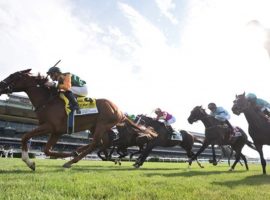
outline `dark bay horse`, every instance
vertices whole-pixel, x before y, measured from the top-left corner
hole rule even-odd
[[[228,127],[224,126],[223,123],[218,120],[214,117],[206,113],[206,111],[200,106],[196,106],[191,112],[190,116],[188,118],[188,122],[191,124],[200,120],[201,120],[205,127],[205,139],[203,144],[196,154],[189,160],[191,161],[197,158],[210,144],[213,145],[220,145],[218,146],[226,145],[230,145],[232,148],[236,153],[235,157],[235,161],[232,166],[231,165],[230,171],[234,170],[235,166],[239,161],[241,157],[244,161],[246,169],[248,170],[248,166],[246,158],[241,152],[245,144],[254,149],[255,148],[252,143],[248,141],[247,136],[242,129],[238,128],[241,132],[241,136],[237,137],[236,137],[232,140],[229,139],[230,128],[229,130]]]
[[[105,157],[101,156],[100,152],[98,155],[102,160],[111,160],[112,153],[113,153],[115,149],[116,151],[119,155],[119,157],[113,162],[117,163],[117,161],[120,165],[120,159],[128,155],[127,148],[129,147],[138,146],[139,150],[134,152],[130,154],[130,159],[136,154],[137,154],[141,153],[145,144],[154,138],[157,137],[157,133],[153,130],[148,128],[143,128],[144,132],[142,132],[142,130],[132,126],[128,123],[124,122],[117,125],[116,124],[117,135],[117,139],[109,136],[113,134],[115,135],[115,133],[107,134],[104,135],[104,137],[109,137],[108,140],[110,141],[107,146],[103,146],[101,147]],[[113,148],[111,150],[108,154],[107,150],[111,147]]]
[[[260,156],[263,173],[264,174],[266,174],[266,162],[264,158],[263,151],[263,145],[270,145],[270,123],[267,118],[262,115],[260,110],[254,105],[245,98],[245,93],[244,93],[240,95],[236,95],[236,99],[234,100],[232,110],[234,114],[239,115],[243,112],[245,116],[249,126],[248,125],[248,130],[249,134],[254,142],[256,149],[259,153]]]
[[[114,126],[123,121],[129,121],[113,102],[106,99],[97,99],[96,103],[99,113],[95,114],[79,116],[75,118],[75,132],[86,130],[90,130],[93,135],[93,141],[89,144],[76,150],[79,154],[70,153],[56,152],[51,149],[57,142],[61,135],[67,132],[67,116],[65,109],[64,101],[60,98],[58,93],[55,95],[52,89],[47,87],[44,85],[48,80],[47,78],[39,75],[35,76],[30,73],[31,69],[26,69],[28,70],[19,71],[12,74],[2,81],[0,83],[0,95],[16,92],[25,92],[28,96],[35,109],[36,114],[39,121],[38,127],[22,136],[22,160],[33,170],[35,170],[35,163],[29,159],[27,141],[32,137],[50,134],[49,138],[44,151],[47,156],[62,157],[70,157],[74,156],[74,158],[63,165],[63,167],[71,167],[72,164],[77,162],[97,148],[102,141],[103,144],[109,141],[104,140],[100,141],[106,131],[110,130]]]
[[[195,141],[196,142],[202,143],[202,141],[195,136],[188,132],[184,130],[180,131],[182,135],[183,139],[182,141],[168,139],[170,134],[168,130],[163,123],[152,118],[144,115],[139,115],[136,117],[136,121],[138,121],[147,127],[149,126],[153,128],[158,134],[158,137],[148,142],[146,146],[141,154],[136,161],[134,165],[134,167],[138,168],[143,165],[144,162],[154,147],[160,146],[165,147],[172,147],[177,146],[177,145],[181,147],[187,152],[187,156],[190,158],[195,154],[192,152],[192,148]],[[196,158],[196,160],[198,164],[201,168],[203,167]]]

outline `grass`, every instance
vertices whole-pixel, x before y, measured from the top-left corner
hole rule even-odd
[[[229,200],[240,199],[251,200],[270,199],[270,177],[262,174],[261,166],[256,164],[250,164],[250,170],[246,172],[243,166],[237,166],[235,172],[228,172],[228,166],[224,164],[213,166],[209,164],[205,164],[205,168],[201,169],[194,163],[191,169],[187,169],[187,164],[183,163],[145,163],[141,169],[134,169],[131,162],[125,162],[120,166],[115,166],[112,162],[92,161],[82,161],[68,169],[61,168],[65,160],[42,160],[36,159],[36,171],[32,172],[20,159],[0,158],[0,200],[23,200],[28,199],[39,200],[67,200],[72,199],[76,200],[87,199],[118,199],[140,200],[149,199],[156,200],[160,199],[164,200],[168,199],[209,200]]]

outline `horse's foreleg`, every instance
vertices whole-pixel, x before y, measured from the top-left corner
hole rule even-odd
[[[217,164],[216,155],[214,146],[212,143],[211,147],[212,151],[213,161],[212,163],[215,167]]]
[[[21,142],[22,142],[22,159],[27,165],[30,168],[34,171],[35,169],[35,162],[34,162],[29,159],[28,150],[27,142],[33,137],[38,136],[44,135],[49,133],[50,132],[51,132],[50,126],[46,124],[43,124],[31,131],[23,135]]]
[[[191,165],[193,160],[197,159],[198,156],[208,147],[209,143],[205,141],[204,142],[203,144],[196,154],[192,156],[189,160],[189,165]]]
[[[133,165],[135,168],[138,168],[143,165],[144,162],[154,147],[156,145],[153,143],[148,143],[146,147],[142,152],[140,156],[138,157],[136,161]]]
[[[52,151],[52,147],[56,144],[61,135],[62,134],[51,134],[45,147],[44,152],[46,156],[53,156],[59,158],[71,157],[75,155],[72,153],[68,153],[58,152]]]
[[[190,150],[188,150],[187,153],[188,158],[190,158],[195,154]],[[196,157],[196,161],[198,165],[200,168],[204,168],[204,166],[199,162],[197,158]],[[190,165],[188,165],[188,168],[190,168]]]
[[[134,152],[130,154],[130,161],[132,159],[134,155],[139,154],[143,151],[143,147],[139,147],[139,150]]]

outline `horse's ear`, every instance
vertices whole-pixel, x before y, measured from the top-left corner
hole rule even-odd
[[[245,96],[245,92],[244,90],[243,96]]]
[[[28,73],[32,70],[31,69],[28,69],[20,71],[20,73]]]

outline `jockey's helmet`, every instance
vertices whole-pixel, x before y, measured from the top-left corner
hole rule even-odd
[[[155,113],[161,112],[161,109],[160,108],[156,108],[155,111]]]
[[[50,75],[54,73],[61,73],[61,72],[60,68],[56,67],[52,67],[48,70],[47,74]]]
[[[246,96],[247,99],[253,101],[251,100],[256,100],[257,98],[257,96],[253,93],[248,93]]]
[[[208,109],[213,110],[217,108],[216,104],[214,103],[209,103],[208,105]]]

